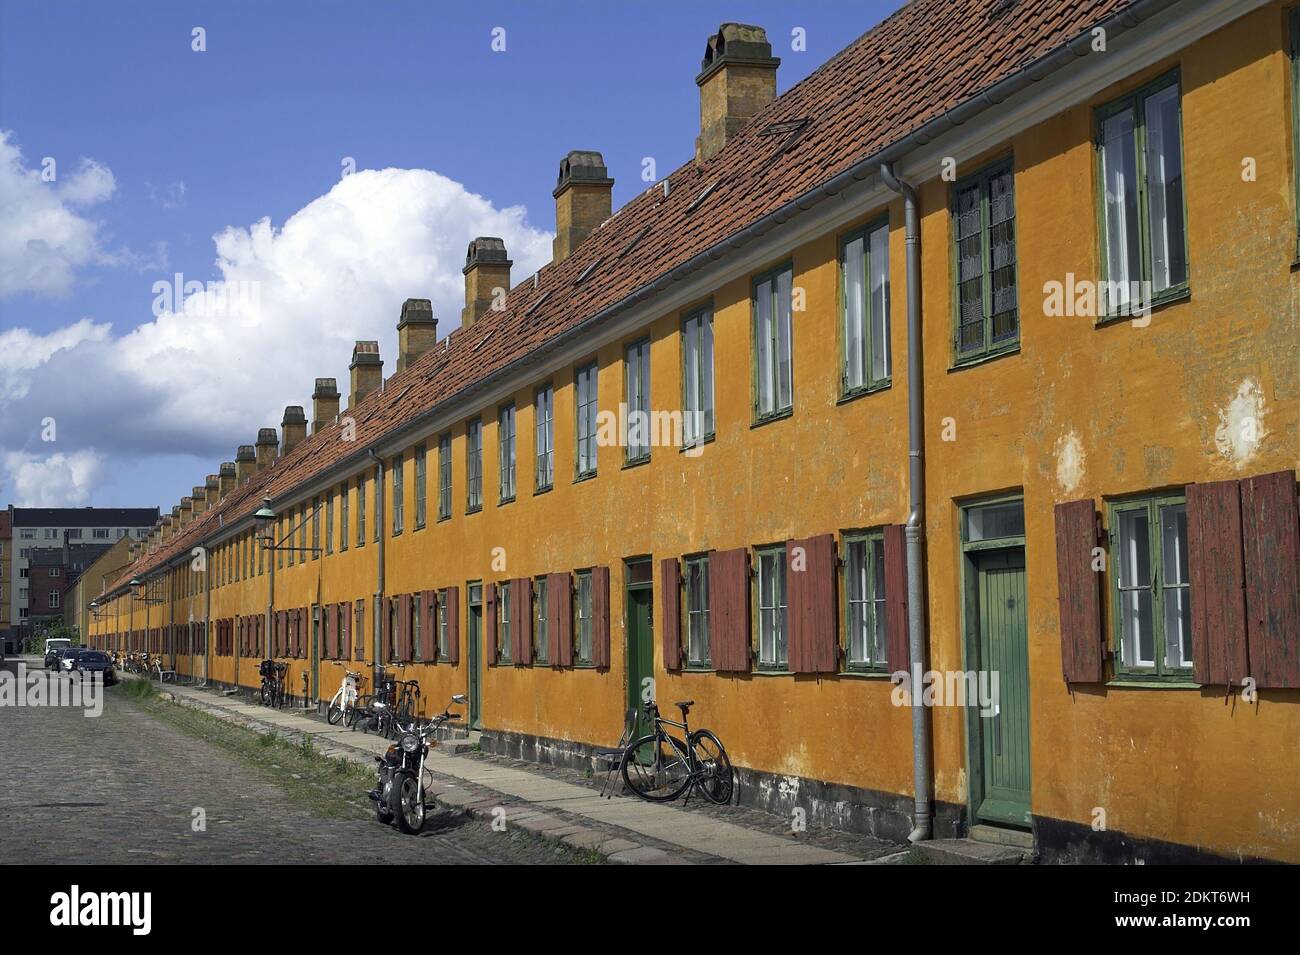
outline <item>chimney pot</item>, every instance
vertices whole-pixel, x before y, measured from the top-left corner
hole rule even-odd
[[[302,406],[290,405],[285,408],[282,420],[282,432],[281,457],[286,456],[307,437],[307,420]]]
[[[613,179],[609,177],[606,165],[600,152],[588,150],[575,150],[569,152],[561,161],[555,190],[557,235],[553,241],[553,261],[562,261],[611,215]]]
[[[351,375],[351,391],[348,407],[353,409],[368,395],[382,384],[382,360],[379,353],[378,341],[356,341],[349,367]]]
[[[461,316],[461,327],[471,327],[499,298],[503,301],[510,286],[510,269],[513,263],[508,257],[503,240],[497,237],[477,237],[469,243],[464,271],[465,279],[465,304]]]
[[[696,82],[700,89],[701,132],[696,142],[696,158],[699,163],[709,160],[728,142],[736,136],[748,120],[776,98],[776,73],[780,60],[772,56],[772,50],[764,29],[758,26],[729,22],[722,24],[716,34],[709,38]]]
[[[336,378],[316,378],[315,383],[315,388],[312,395],[313,405],[312,433],[314,434],[329,423],[338,415],[340,406],[340,399]]]
[[[222,499],[235,487],[238,482],[237,472],[237,466],[235,462],[223,462],[219,468],[219,492],[218,499]],[[248,451],[252,451],[251,446]]]
[[[397,362],[397,372],[402,372],[422,354],[432,348],[437,339],[437,320],[434,316],[431,300],[426,299],[407,299],[402,307],[400,318],[397,326],[399,354]]]

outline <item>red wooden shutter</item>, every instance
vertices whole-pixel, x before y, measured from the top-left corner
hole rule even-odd
[[[487,666],[496,666],[498,661],[497,642],[497,605],[498,597],[496,583],[484,584],[484,598],[485,602],[484,617],[484,632],[485,658]]]
[[[889,525],[884,528],[883,536],[885,591],[885,619],[887,664],[890,672],[910,671],[906,550],[906,530],[904,525]]]
[[[287,623],[285,610],[275,611],[273,642],[273,650],[272,657],[277,658],[284,656],[283,649],[285,641],[285,631]]]
[[[838,669],[838,642],[836,620],[835,577],[836,555],[833,535],[827,534],[805,539],[788,541],[786,546],[787,578],[787,609],[789,624],[789,664],[791,672],[823,673],[834,672]]]
[[[391,633],[391,598],[380,598],[379,606],[380,610],[381,654],[380,664],[387,664],[392,658],[391,652],[393,635]]]
[[[750,668],[751,649],[750,640],[749,560],[747,548],[725,551],[712,551],[709,555],[709,587],[711,652],[715,668],[720,672],[747,672]]]
[[[1240,492],[1240,481],[1231,480],[1187,486],[1188,553],[1193,665],[1193,678],[1200,684],[1237,684],[1248,674],[1247,657],[1244,563]]]
[[[1063,676],[1067,683],[1099,683],[1104,681],[1104,642],[1101,623],[1100,582],[1102,575],[1093,569],[1093,551],[1097,546],[1097,529],[1094,503],[1091,499],[1055,504],[1055,516],[1059,609]]]
[[[339,606],[341,611],[340,628],[340,659],[346,660],[350,659],[352,650],[351,641],[351,632],[354,609],[351,601],[344,601]]]
[[[453,586],[446,589],[446,615],[448,632],[447,645],[447,661],[452,664],[459,664],[459,587]]]
[[[676,558],[666,558],[661,561],[660,584],[662,619],[661,630],[664,665],[667,670],[674,671],[682,669],[681,614],[682,586],[680,564]]]
[[[573,656],[572,633],[572,588],[570,575],[566,573],[553,573],[548,576],[548,646],[551,665],[555,667],[566,667],[572,665]]]
[[[512,659],[517,666],[528,666],[532,664],[533,622],[531,580],[527,578],[518,578],[512,582],[511,591],[512,603]]]
[[[422,661],[426,663],[434,662],[436,658],[436,596],[434,590],[424,590],[421,595],[421,601],[420,656]]]
[[[610,618],[610,569],[606,566],[592,567],[591,576],[592,595],[591,596],[593,621],[592,626],[592,664],[598,668],[608,668],[610,664],[611,623]]]
[[[1295,472],[1289,470],[1247,478],[1241,482],[1242,521],[1246,591],[1247,634],[1250,674],[1261,688],[1300,688],[1300,535]]]

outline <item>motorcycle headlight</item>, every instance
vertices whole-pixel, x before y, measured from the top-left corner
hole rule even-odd
[[[401,746],[404,751],[409,754],[416,752],[420,745],[418,737],[413,734],[405,734],[401,740]]]

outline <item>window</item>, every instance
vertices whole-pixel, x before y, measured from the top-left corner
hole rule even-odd
[[[791,344],[792,267],[787,265],[761,276],[754,281],[754,361],[755,365],[754,406],[755,418],[759,420],[783,415],[792,411],[792,367]]]
[[[597,470],[597,365],[593,363],[578,369],[576,377],[577,407],[577,451],[576,470],[578,479],[595,475]]]
[[[373,541],[379,542],[383,520],[382,515],[382,469],[376,467],[374,481],[376,490],[374,495],[373,506]]]
[[[1111,504],[1110,526],[1118,657],[1120,674],[1191,680],[1190,601],[1187,547],[1188,535],[1185,499],[1178,495]]]
[[[535,491],[540,491],[552,487],[554,478],[554,428],[553,405],[553,386],[548,384],[537,391],[535,397],[535,410],[534,414],[536,430],[535,445],[536,454],[535,469]]]
[[[591,665],[593,657],[592,609],[592,580],[590,570],[577,571],[576,611],[575,615],[577,641],[575,662],[579,665]]]
[[[1297,259],[1300,259],[1300,7],[1293,7],[1290,13],[1290,47],[1292,74],[1293,132],[1294,141],[1293,158],[1295,187],[1297,243],[1296,248]]]
[[[624,436],[625,450],[625,460],[630,463],[648,460],[650,453],[651,422],[650,399],[650,342],[648,338],[628,345],[625,351],[624,371],[625,379],[626,428]]]
[[[56,609],[60,607],[60,600],[61,596],[58,591],[51,591],[48,596],[49,600],[48,605],[51,609]]]
[[[547,592],[547,577],[539,576],[533,582],[534,640],[533,657],[535,662],[544,664],[548,662],[548,615]]]
[[[498,413],[499,467],[499,494],[500,504],[515,500],[516,486],[516,436],[515,405],[511,403],[500,408]]]
[[[713,328],[713,315],[711,305],[691,313],[684,320],[682,330],[683,354],[683,440],[686,447],[694,446],[713,436],[715,432],[714,405]]]
[[[786,619],[786,561],[784,548],[774,548],[759,552],[758,624],[759,632],[759,666],[764,669],[785,670],[788,666],[788,645]]]
[[[97,528],[93,530],[93,537],[96,539],[108,539],[110,535],[109,529],[105,528]]]
[[[511,638],[511,626],[510,599],[511,585],[508,581],[497,584],[497,609],[498,625],[497,629],[498,643],[497,649],[499,662],[507,664],[511,662],[512,643]]]
[[[685,584],[687,627],[687,666],[693,668],[708,668],[710,664],[708,569],[707,555],[685,559]]]
[[[294,567],[297,553],[293,537],[297,512],[295,509],[290,509],[287,524],[289,529],[285,543],[288,548],[287,555],[287,562],[289,567]],[[223,572],[226,555],[224,546],[221,550],[221,565]],[[224,573],[222,573],[222,578],[224,578]]]
[[[307,559],[306,554],[308,548],[307,541],[307,530],[308,516],[306,512],[307,504],[305,503],[298,507],[299,546],[302,550],[301,562],[306,562]]]
[[[481,511],[483,501],[482,488],[482,425],[480,420],[474,420],[467,425],[466,436],[467,480],[467,512]]]
[[[847,644],[847,667],[851,670],[884,669],[887,665],[887,648],[885,624],[885,584],[883,535],[846,537],[844,563]]]
[[[321,503],[319,497],[311,499],[310,505],[312,509],[311,514],[311,545],[312,551],[311,556],[313,560],[319,559],[320,537],[320,519]]]
[[[354,658],[358,660],[364,660],[366,656],[365,623],[365,599],[360,599],[355,602],[354,612],[355,622],[352,637],[354,652]]]
[[[437,655],[439,660],[446,659],[449,652],[448,635],[447,602],[447,589],[437,590]]]
[[[421,631],[423,615],[423,593],[415,593],[411,601],[411,619],[408,621],[411,635],[411,652],[413,661],[421,661]]]
[[[348,550],[349,534],[349,500],[350,496],[348,484],[344,483],[339,490],[340,512],[340,541],[339,548],[341,552]]]
[[[1102,304],[1106,316],[1136,313],[1185,290],[1188,278],[1182,171],[1180,84],[1176,74],[1163,78],[1098,111],[1098,155],[1102,195],[1100,231],[1104,277]]]
[[[60,573],[60,569],[57,567],[50,567],[48,571],[48,576],[51,578],[55,578],[59,577]]]
[[[414,469],[415,491],[415,528],[422,528],[426,522],[426,448],[424,444],[419,444],[415,450],[415,465]]]
[[[70,539],[82,539],[82,529],[71,529],[67,531],[67,537]]]
[[[1018,296],[1015,236],[1014,175],[1009,159],[958,182],[955,188],[952,229],[955,247],[955,301],[954,362],[959,363],[1014,350],[1019,343]]]
[[[403,530],[404,506],[404,459],[400,453],[394,457],[391,470],[392,476],[392,503],[391,507],[392,521],[392,535],[396,536],[401,534]]]
[[[366,504],[366,475],[357,477],[356,487],[357,491],[357,547],[363,547],[365,542]]]
[[[388,649],[389,653],[388,661],[398,661],[398,641],[397,636],[399,632],[401,599],[394,598],[388,601],[389,629]]]
[[[450,434],[444,434],[439,439],[439,483],[438,514],[439,520],[451,517],[452,501],[452,482],[451,439]]]
[[[841,376],[841,394],[848,395],[879,387],[888,383],[891,373],[890,334],[889,233],[888,220],[846,236],[841,245],[842,310],[841,323],[842,367]]]
[[[25,540],[30,540],[35,539],[36,535],[34,529],[25,528],[20,530],[20,539]]]

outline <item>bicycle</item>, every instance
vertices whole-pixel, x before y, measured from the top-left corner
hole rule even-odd
[[[348,727],[354,730],[360,722],[364,733],[374,729],[382,736],[387,737],[393,732],[394,709],[397,705],[398,681],[388,675],[385,667],[379,667],[378,680],[374,694],[360,695],[349,716]],[[373,668],[375,664],[368,664]]]
[[[260,689],[260,701],[262,705],[273,708],[283,708],[284,702],[284,679],[288,664],[280,663],[266,658],[259,666],[259,673],[262,678]]]
[[[349,670],[340,663],[334,663],[344,669],[344,677],[335,695],[331,700],[327,709],[327,722],[332,725],[337,725],[351,715],[360,697],[359,690],[363,677],[362,672]]]
[[[640,798],[653,802],[670,802],[685,792],[687,802],[691,791],[698,789],[707,800],[716,804],[730,803],[734,790],[734,773],[725,749],[717,736],[707,729],[690,730],[689,712],[694,700],[676,702],[682,714],[681,723],[662,717],[655,701],[644,703],[645,714],[652,722],[652,733],[631,742],[623,752],[620,769],[625,785]],[[681,729],[684,739],[663,730],[666,725]]]

